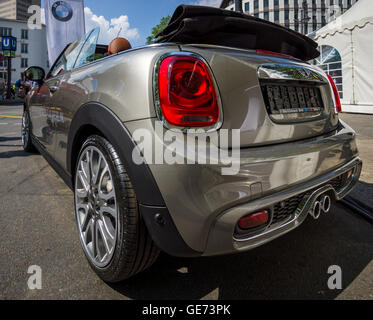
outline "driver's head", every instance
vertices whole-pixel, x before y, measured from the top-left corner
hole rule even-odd
[[[33,74],[34,73],[30,72],[26,74],[28,75],[26,76],[28,80],[32,80],[33,78]]]

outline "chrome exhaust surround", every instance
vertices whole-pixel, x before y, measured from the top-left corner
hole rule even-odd
[[[319,201],[315,201],[315,203],[313,205],[311,210],[310,211],[310,215],[316,220],[320,217],[322,210],[322,206],[320,202]]]
[[[327,213],[330,211],[331,207],[331,199],[329,195],[325,194],[326,195],[322,195],[315,201],[310,210],[309,213],[315,220],[319,219],[320,216],[322,212]]]
[[[324,213],[328,213],[330,211],[331,207],[331,199],[329,195],[325,195],[322,199],[321,202],[321,206]]]

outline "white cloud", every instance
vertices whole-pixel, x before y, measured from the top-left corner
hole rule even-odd
[[[118,36],[119,30],[120,32],[119,36],[125,37],[130,40],[134,40],[139,39],[139,32],[137,28],[130,28],[129,20],[127,15],[122,15],[118,17],[114,18],[109,21],[103,16],[98,16],[92,12],[90,8],[86,7],[84,8],[85,20],[86,32],[87,32],[96,27],[100,27],[100,31],[99,44],[109,44],[111,40]],[[45,25],[45,12],[44,8],[41,8],[41,22]]]
[[[222,0],[200,0],[194,3],[194,5],[210,6],[213,7],[220,7],[220,6],[222,2]]]
[[[127,15],[122,15],[116,18],[112,18],[109,22],[104,16],[98,16],[92,12],[91,8],[85,7],[84,10],[85,16],[86,32],[96,27],[100,27],[100,33],[99,44],[107,44],[118,35],[119,31],[121,31],[119,35],[126,38],[130,40],[135,40],[139,38],[139,32],[137,28],[130,28],[129,20]]]

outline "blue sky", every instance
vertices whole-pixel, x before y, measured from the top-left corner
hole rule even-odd
[[[222,0],[131,0],[84,0],[85,7],[86,25],[87,29],[99,25],[101,29],[101,36],[100,43],[108,42],[108,39],[112,39],[114,34],[116,35],[122,27],[121,35],[129,38],[133,46],[139,46],[145,44],[146,38],[151,33],[151,29],[159,23],[160,19],[164,16],[171,15],[177,6],[181,4],[197,4],[217,6]]]

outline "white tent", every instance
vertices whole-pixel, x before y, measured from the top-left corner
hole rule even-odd
[[[336,83],[340,83],[338,90],[342,93],[342,110],[346,112],[369,113],[373,114],[373,0],[360,0],[348,10],[348,11],[327,25],[316,32],[314,39],[321,47],[322,51],[324,47],[325,54],[321,56],[321,60],[331,60],[324,55],[331,53],[330,46],[335,48],[334,53],[339,53],[342,61],[342,72],[339,71],[334,74],[337,75]],[[331,65],[326,63],[324,69]],[[318,61],[321,65],[324,61]],[[337,76],[341,75],[341,79]]]

